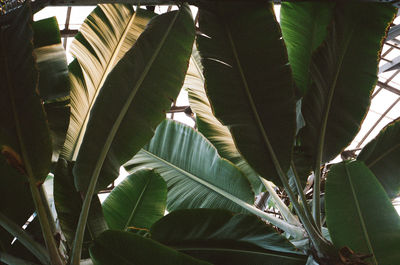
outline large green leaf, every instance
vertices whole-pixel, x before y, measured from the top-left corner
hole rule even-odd
[[[256,194],[258,194],[264,189],[258,175],[243,158],[237,150],[230,132],[228,128],[221,123],[214,115],[204,88],[204,78],[202,72],[202,67],[200,61],[200,56],[196,48],[194,46],[187,74],[185,78],[184,87],[188,92],[190,106],[196,115],[197,127],[200,132],[214,145],[221,157],[227,159],[238,166],[247,177],[249,180]]]
[[[230,200],[225,194],[241,200],[252,205],[254,201],[254,196],[248,181],[238,168],[226,160],[222,159],[218,154],[216,150],[203,136],[188,126],[170,120],[166,120],[159,125],[153,138],[144,148],[124,166],[130,172],[134,172],[137,168],[144,167],[155,169],[167,182],[168,188],[167,206],[169,211],[177,209],[192,208],[223,208],[238,212],[244,210],[239,206]]]
[[[90,249],[90,254],[95,265],[178,265],[210,265],[210,263],[198,260],[160,244],[153,240],[147,239],[132,233],[128,232],[108,230],[104,232],[95,240],[93,245]]]
[[[374,175],[362,161],[354,161],[352,162],[345,162],[332,166],[327,176],[325,200],[326,204],[326,215],[328,228],[332,241],[337,248],[341,248],[346,246],[359,253],[370,254],[374,256],[368,260],[374,264],[387,265],[397,264],[400,259],[400,253],[397,248],[400,244],[400,218],[390,201],[384,190]]]
[[[34,61],[33,54],[31,20],[30,8],[27,3],[24,6],[10,13],[1,17],[0,24],[0,66],[1,70],[0,77],[2,81],[0,87],[0,131],[0,149],[3,156],[5,157],[9,164],[25,175],[31,177],[33,182],[41,183],[46,177],[50,167],[51,157],[51,144],[48,125],[47,125],[43,108],[39,96],[36,91],[37,83],[37,72]]]
[[[313,84],[304,98],[302,112],[307,125],[300,131],[300,142],[307,152],[318,160],[324,162],[329,161],[339,154],[352,140],[358,131],[370,104],[370,95],[377,80],[377,75],[379,56],[385,34],[396,12],[395,8],[391,4],[371,3],[337,3],[327,37],[319,49],[313,54],[311,69]]]
[[[280,12],[280,22],[282,33],[287,49],[289,60],[293,73],[293,77],[299,90],[301,96],[307,92],[311,84],[310,66],[312,54],[321,44],[326,37],[329,23],[331,20],[334,3],[318,2],[282,2]]]
[[[96,7],[83,23],[70,48],[73,55],[76,59],[70,64],[71,86],[71,100],[72,114],[66,142],[63,152],[63,156],[69,160],[74,159],[75,161],[84,134],[90,111],[95,100],[108,75],[116,64],[133,45],[143,30],[154,13],[140,9],[134,12],[133,7],[129,5],[117,4],[104,4]]]
[[[365,163],[368,167],[375,175],[389,196],[392,199],[400,195],[400,176],[399,172],[400,150],[400,118],[388,124],[385,128],[383,128],[378,136],[367,144],[362,150],[356,159],[366,162]]]
[[[196,248],[202,249],[217,248],[222,248],[242,250],[251,250],[260,251],[260,249],[299,254],[288,240],[277,232],[272,226],[265,223],[255,216],[246,214],[235,214],[226,210],[216,209],[186,209],[172,212],[155,223],[151,228],[151,238],[169,246],[182,250]]]
[[[107,79],[92,109],[88,125],[74,169],[75,183],[79,191],[85,191],[88,187],[91,175],[96,175],[102,167],[103,171],[98,181],[97,190],[104,188],[118,176],[119,167],[139,151],[141,147],[151,139],[158,124],[165,119],[165,111],[170,108],[171,100],[176,98],[182,86],[188,65],[194,39],[194,22],[189,7],[184,6],[178,10],[163,14],[152,19],[145,31],[142,33],[132,49],[125,54],[124,58],[120,60]]]
[[[44,106],[49,125],[52,142],[53,152],[52,161],[56,162],[63,146],[65,141],[69,123],[70,115],[69,97],[70,87],[66,54],[61,42],[61,36],[58,23],[55,17],[36,21],[32,25],[34,32],[34,52],[39,72],[39,81],[38,88],[40,96],[45,102]]]
[[[73,162],[68,162],[64,159],[60,158],[56,166],[54,178],[54,198],[57,215],[63,234],[66,238],[68,247],[71,249],[82,207],[82,198],[80,193],[75,190],[73,173],[72,175]],[[88,248],[92,240],[102,232],[108,228],[102,212],[102,207],[97,195],[95,195],[92,200],[89,213],[87,229],[85,233],[83,257],[86,258],[89,256],[88,252]]]
[[[110,229],[126,230],[131,227],[142,229],[143,228],[150,229],[151,225],[163,216],[165,211],[167,195],[167,185],[161,176],[153,171],[151,170],[146,169],[137,171],[129,176],[115,188],[113,190],[102,204],[104,215]]]
[[[201,34],[197,41],[204,68],[205,86],[216,116],[225,125],[230,129],[237,147],[240,152],[252,167],[263,177],[280,184],[276,168],[281,172],[286,172],[289,168],[295,132],[295,107],[294,86],[283,40],[274,13],[272,3],[237,3],[211,4],[206,8],[199,8],[199,23]]]

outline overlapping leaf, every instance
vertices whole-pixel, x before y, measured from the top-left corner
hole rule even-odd
[[[332,17],[332,12],[334,8],[334,3],[322,2],[284,2],[281,4],[280,15],[280,23],[284,40],[287,48],[289,61],[293,72],[293,77],[299,90],[299,97],[303,95],[309,90],[311,83],[310,66],[312,54],[321,44],[327,35],[328,27]]]
[[[200,132],[214,145],[221,157],[227,159],[239,167],[248,178],[256,194],[259,194],[263,188],[263,186],[257,174],[243,158],[237,150],[234,143],[232,136],[228,128],[222,124],[214,115],[204,88],[204,78],[202,72],[202,67],[200,61],[200,56],[196,48],[194,47],[187,74],[185,79],[184,86],[188,91],[189,100],[190,106],[196,115],[197,127]]]
[[[128,228],[149,229],[152,224],[163,216],[165,211],[167,195],[167,185],[161,176],[153,171],[144,169],[137,171],[129,176],[115,188],[113,190],[102,204],[104,215],[110,229],[123,230],[127,230]]]
[[[92,175],[96,176],[101,168],[101,174],[96,187],[97,191],[109,185],[118,175],[120,166],[131,158],[145,144],[150,140],[156,127],[165,117],[165,111],[170,108],[171,100],[176,98],[182,86],[188,65],[194,39],[194,24],[189,7],[183,6],[179,10],[166,13],[152,19],[146,29],[140,36],[132,49],[127,52],[110,73],[91,111],[90,118],[74,169],[76,187],[81,191],[87,190]]]
[[[212,104],[215,115],[225,125],[230,129],[237,147],[248,163],[263,177],[281,185],[276,169],[279,166],[285,173],[289,168],[295,132],[295,111],[294,86],[283,40],[274,13],[272,3],[216,3],[199,9],[199,25],[201,33],[197,41],[204,68],[206,90]]]
[[[35,21],[32,26],[34,31],[34,52],[39,73],[39,80],[38,89],[41,97],[45,102],[44,106],[50,129],[53,150],[52,161],[56,162],[63,146],[66,138],[70,117],[69,95],[70,89],[70,85],[68,72],[68,68],[65,51],[61,42],[61,36],[56,18],[51,16],[51,18]]]
[[[229,198],[237,198],[243,202],[253,204],[254,200],[254,196],[248,181],[238,168],[226,160],[222,159],[217,153],[216,149],[201,135],[188,126],[173,121],[167,120],[159,125],[154,136],[145,148],[144,148],[124,166],[128,171],[132,172],[141,167],[153,168],[164,178],[168,186],[168,191],[167,204],[168,210],[172,210],[186,208],[223,208],[238,212],[244,210]]]
[[[368,143],[362,150],[357,158],[357,159],[365,162],[368,167],[375,175],[380,182],[390,198],[394,198],[400,195],[400,172],[399,168],[400,154],[400,119],[397,119],[386,126],[377,137]]]
[[[160,244],[158,242],[144,238],[133,233],[120,231],[108,230],[101,234],[94,242],[90,250],[91,257],[95,264],[102,265],[110,265],[114,264],[123,265],[139,264],[144,265],[210,265],[210,263],[195,259],[189,256]]]
[[[314,54],[312,59],[311,70],[313,85],[304,98],[302,112],[307,125],[300,131],[300,140],[307,153],[315,157],[321,153],[322,162],[329,161],[339,154],[352,140],[358,131],[370,104],[370,95],[376,83],[379,55],[385,34],[396,12],[395,8],[391,4],[371,3],[357,3],[338,3],[335,8],[332,21],[330,25],[328,34],[322,45]]]
[[[80,31],[75,38],[71,45],[71,52],[76,59],[69,66],[71,78],[71,84],[72,88],[71,95],[71,119],[66,142],[63,152],[63,157],[70,160],[76,158],[85,130],[91,108],[98,93],[109,73],[115,65],[133,45],[143,30],[154,13],[139,9],[135,13],[132,6],[120,4],[105,4],[96,7],[81,26]]]
[[[332,166],[327,177],[325,198],[327,223],[330,235],[334,244],[339,249],[346,246],[350,248],[356,253],[369,254],[373,256],[367,260],[373,264],[388,265],[396,264],[400,259],[400,254],[397,247],[400,243],[400,218],[384,190],[373,174],[363,162],[359,161],[345,162]]]
[[[0,84],[0,128],[0,149],[1,153],[12,167],[33,179],[39,183],[43,181],[49,172],[51,155],[51,144],[48,125],[47,125],[43,108],[38,94],[36,88],[37,87],[38,75],[35,65],[33,54],[30,6],[26,4],[1,18],[0,41],[0,66],[1,70],[0,77],[2,81]]]

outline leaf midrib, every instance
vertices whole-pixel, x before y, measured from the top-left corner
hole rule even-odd
[[[372,167],[381,160],[383,159],[388,155],[396,150],[396,149],[400,148],[400,143],[396,144],[396,145],[392,147],[381,155],[377,157],[377,158],[367,165],[370,169]]]
[[[126,231],[130,225],[131,222],[136,213],[136,211],[138,207],[142,202],[142,198],[146,192],[149,185],[151,181],[150,181],[151,179],[150,178],[146,178],[146,183],[139,196],[139,197],[136,202],[126,223],[124,229]]]
[[[175,248],[175,247],[173,248],[179,251],[210,251],[229,252],[243,253],[250,254],[263,255],[267,256],[283,258],[291,260],[300,261],[304,261],[304,259],[289,256],[276,254],[275,253],[261,252],[254,251],[248,250],[244,250],[229,248],[211,248],[203,247],[205,248],[199,247],[186,247],[188,248],[183,247],[179,247]]]
[[[192,180],[197,182],[206,187],[212,190],[246,210],[256,215],[281,228],[286,231],[290,231],[289,233],[296,237],[300,237],[304,234],[304,230],[301,228],[287,223],[281,219],[276,217],[271,214],[266,213],[253,206],[229,193],[211,184],[188,172],[180,168],[158,156],[144,149],[140,149],[142,150],[138,153],[142,152],[146,155],[155,159],[171,167],[192,179]]]
[[[280,178],[284,178],[286,176],[274,151],[270,141],[257,110],[254,100],[251,94],[250,89],[248,85],[247,80],[240,62],[237,50],[231,34],[231,31],[229,27],[226,22],[226,19],[223,19],[223,23],[235,61],[241,78],[246,95],[254,117],[256,120],[257,127],[261,134],[264,142],[272,159],[274,165]]]
[[[373,256],[372,257],[374,261],[375,264],[378,264],[369,236],[361,210],[355,189],[350,172],[348,168],[348,166],[344,161],[344,168],[345,166],[346,175],[348,179],[355,204],[361,225],[362,229],[368,248]]]

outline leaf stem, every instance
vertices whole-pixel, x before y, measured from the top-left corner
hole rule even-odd
[[[45,240],[46,246],[49,252],[50,256],[51,264],[54,265],[63,265],[64,263],[61,258],[53,235],[49,221],[49,217],[47,215],[46,210],[42,201],[40,193],[38,188],[34,182],[33,178],[29,178],[29,182],[32,195],[35,205],[42,230],[42,233]]]
[[[0,211],[0,226],[2,227],[12,235],[18,239],[22,245],[23,245],[33,254],[38,258],[38,260],[44,264],[50,264],[50,259],[48,254],[45,248],[40,244],[33,239],[28,233],[2,213]],[[2,255],[6,253],[2,253],[0,256],[1,261]]]
[[[36,264],[29,261],[24,260],[8,254],[9,253],[7,253],[0,251],[0,261],[6,263],[6,264],[15,265],[36,265]]]
[[[296,226],[301,226],[301,224],[298,219],[294,216],[286,205],[278,195],[275,191],[271,184],[271,182],[261,177],[259,177],[259,178],[265,187],[268,192],[272,197],[275,202],[276,206],[279,210],[288,223],[289,223]]]
[[[313,218],[310,210],[308,206],[307,201],[305,197],[299,176],[294,163],[295,162],[291,161],[291,168],[293,172],[294,178],[294,180],[298,193],[299,194],[302,205],[307,218],[315,228],[317,228],[316,224]]]
[[[168,27],[157,48],[150,59],[147,63],[142,73],[127,99],[113,125],[108,135],[100,153],[93,172],[90,178],[90,182],[85,197],[79,219],[72,250],[71,261],[70,265],[79,265],[80,261],[84,233],[91,203],[99,175],[106,157],[121,123],[125,116],[135,96],[142,84],[150,69],[159,53],[175,23],[181,11],[178,11]]]

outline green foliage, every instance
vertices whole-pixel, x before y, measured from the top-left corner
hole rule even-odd
[[[90,250],[91,256],[95,265],[129,265],[133,264],[150,265],[158,264],[161,265],[210,265],[210,263],[198,260],[167,247],[156,242],[128,232],[109,230],[104,232],[95,240],[93,245]]]
[[[381,264],[385,265],[394,264],[400,260],[400,254],[397,250],[397,247],[400,243],[400,218],[390,201],[387,195],[377,179],[364,163],[359,161],[352,162],[343,162],[332,167],[327,177],[326,192],[326,206],[327,224],[332,240],[337,248],[350,247],[353,251],[364,254],[371,254],[374,256],[367,260],[373,264]]]
[[[199,4],[199,33],[193,50],[195,29],[189,6],[181,5],[178,10],[159,15],[124,4],[98,5],[84,22],[71,47],[75,59],[67,66],[57,22],[53,17],[33,23],[28,3],[0,17],[0,60],[2,81],[0,87],[0,179],[3,184],[0,189],[0,261],[11,264],[67,264],[74,265],[86,263],[80,259],[91,258],[94,264],[228,264],[360,264],[360,256],[373,254],[365,261],[375,264],[395,264],[400,258],[396,248],[400,242],[400,219],[389,200],[399,195],[399,120],[389,124],[377,137],[364,147],[356,161],[346,161],[329,167],[324,194],[320,192],[320,166],[332,159],[352,141],[360,126],[370,103],[370,94],[375,84],[379,55],[385,34],[396,12],[390,4],[360,3],[284,2],[281,8],[281,29],[276,20],[272,3],[246,3],[217,1]],[[162,120],[182,87],[188,90],[191,108],[196,115],[197,129],[172,121]],[[50,170],[51,152],[54,165],[54,200],[61,231],[57,231],[40,186]],[[117,177],[122,163],[131,174],[114,189],[101,206],[97,193],[105,188]],[[263,180],[266,186],[273,204],[280,212],[276,213],[259,204],[260,209],[254,206],[255,196],[264,190]],[[313,217],[303,190],[310,173],[314,173]],[[325,199],[326,224],[320,213],[319,198]],[[35,211],[38,216],[25,228],[21,228]],[[270,187],[265,179],[274,181],[279,190]],[[170,213],[163,218],[166,206]]]
[[[274,160],[279,161],[281,169],[285,172],[289,169],[295,130],[295,111],[294,88],[289,65],[284,45],[271,3],[248,3],[244,4],[236,3],[229,3],[222,5],[218,3],[199,10],[199,28],[204,35],[198,37],[197,42],[203,64],[206,90],[212,104],[215,115],[225,125],[229,128],[239,151],[254,169],[263,177],[280,184],[281,180],[278,176]]]
[[[105,218],[110,229],[119,230],[128,230],[129,228],[140,229],[149,229],[154,222],[164,216],[166,206],[167,192],[167,185],[161,176],[153,171],[144,169],[136,171],[134,174],[130,175],[112,191],[102,205]]]
[[[357,159],[365,162],[369,169],[375,174],[390,198],[392,199],[400,195],[400,177],[399,172],[400,144],[397,139],[400,139],[400,120],[398,119],[388,124],[385,128],[383,128],[378,136],[367,144],[362,150],[358,156]]]
[[[214,147],[203,137],[191,128],[185,125],[172,121],[166,120],[158,126],[155,135],[149,143],[134,157],[125,166],[127,170],[132,172],[138,168],[143,167],[155,169],[164,179],[168,186],[167,209],[170,211],[178,209],[191,208],[223,208],[238,212],[243,211],[243,209],[228,198],[232,197],[237,198],[245,203],[253,204],[254,196],[248,181],[238,168],[226,160],[221,159]]]

